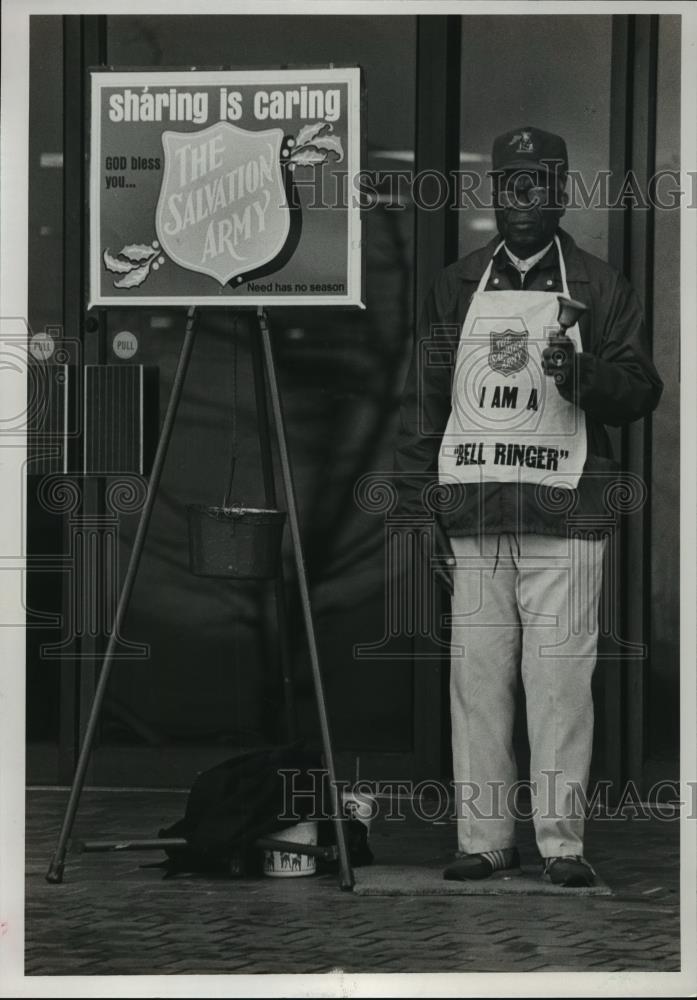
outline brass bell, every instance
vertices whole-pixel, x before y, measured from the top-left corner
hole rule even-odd
[[[574,325],[582,314],[588,310],[588,306],[576,300],[562,296],[557,296],[559,304],[559,309],[557,321],[562,333],[566,335],[566,330]]]

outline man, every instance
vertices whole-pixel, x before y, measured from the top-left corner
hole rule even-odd
[[[598,609],[613,460],[605,425],[618,426],[649,415],[659,401],[662,384],[644,346],[641,307],[626,280],[606,263],[580,249],[558,225],[565,211],[568,158],[563,138],[525,126],[498,137],[493,143],[492,174],[498,238],[442,271],[427,298],[403,400],[396,452],[401,514],[419,516],[435,493],[423,491],[437,477],[449,495],[438,516],[454,555],[452,612],[451,699],[453,764],[457,811],[458,859],[443,873],[446,879],[477,879],[520,865],[514,832],[516,770],[512,733],[518,671],[522,672],[531,752],[530,783],[535,833],[547,880],[566,886],[591,885],[595,874],[584,856],[580,795],[588,782],[593,730],[591,679],[597,655]],[[566,303],[562,326],[558,321],[561,297]]]

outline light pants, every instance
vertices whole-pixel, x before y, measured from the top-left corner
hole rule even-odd
[[[459,851],[466,854],[514,846],[514,797],[517,776],[512,737],[518,670],[522,671],[530,746],[531,805],[538,848],[543,857],[583,854],[583,796],[588,782],[593,732],[592,674],[595,667],[604,540],[506,533],[450,538],[455,557],[450,687],[456,812]]]

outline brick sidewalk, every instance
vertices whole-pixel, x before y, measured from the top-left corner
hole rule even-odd
[[[551,896],[508,897],[496,896],[363,897],[339,891],[332,875],[288,880],[265,879],[236,881],[186,878],[163,881],[161,871],[140,867],[161,858],[160,854],[69,855],[64,885],[50,886],[43,880],[60,824],[67,793],[58,791],[29,791],[27,809],[26,973],[30,975],[185,974],[370,972],[679,971],[679,822],[654,819],[593,820],[588,824],[587,855],[614,892],[612,897],[562,898]],[[185,796],[171,792],[86,792],[83,797],[75,833],[82,838],[151,837],[182,814]],[[415,820],[408,806],[406,821],[375,820],[370,842],[379,864],[427,864],[442,867],[453,855],[454,827]],[[520,847],[524,865],[536,862],[531,825],[521,825]]]

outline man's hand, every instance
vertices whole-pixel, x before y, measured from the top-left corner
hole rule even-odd
[[[438,582],[452,595],[454,590],[453,575],[453,570],[456,562],[448,536],[441,526],[437,519],[435,523],[436,558],[445,561],[445,566],[440,566],[436,568],[435,575]]]
[[[576,360],[577,354],[574,342],[566,335],[560,333],[551,337],[543,352],[542,359],[542,365],[545,375],[553,377],[558,388],[563,389],[569,394],[573,389],[576,372]]]

